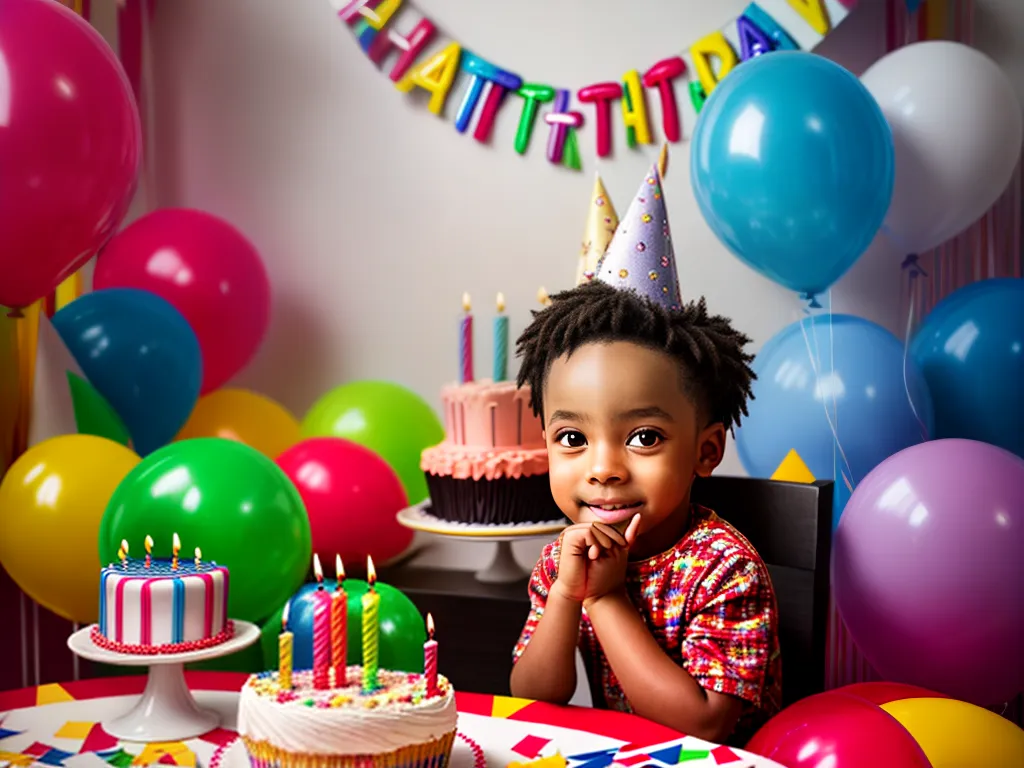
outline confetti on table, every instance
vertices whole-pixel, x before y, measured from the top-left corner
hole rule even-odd
[[[715,760],[716,764],[725,764],[738,761],[741,759],[730,747],[723,745],[712,750],[710,754]]]
[[[231,743],[238,738],[237,733],[223,728],[219,727],[199,737],[203,741],[220,746],[224,746]]]
[[[31,755],[25,755],[16,753],[0,751],[0,763],[5,763],[16,768],[20,768],[31,765],[35,761],[35,757]]]
[[[49,751],[52,747],[37,741],[20,751],[22,754],[35,757],[39,757]]]
[[[19,731],[11,730],[0,727],[0,740],[21,734],[24,731]]]
[[[118,751],[118,740],[106,732],[98,722],[92,725],[79,750],[80,753],[85,753],[94,752],[98,753],[105,752],[114,752]]]
[[[651,756],[643,753],[639,753],[625,757],[616,757],[615,764],[623,766],[626,768],[651,760]]]
[[[705,750],[681,750],[678,760],[678,764],[696,760],[703,760],[708,757],[710,753],[709,750],[703,749]]]
[[[550,741],[550,739],[532,735],[528,735],[511,748],[513,752],[528,759],[532,759],[538,757],[541,751]]]
[[[681,761],[680,757],[682,750],[682,744],[675,744],[662,749],[651,751],[649,753],[650,758],[658,761],[666,765],[673,766]]]
[[[587,753],[571,756],[567,759],[580,763],[573,768],[607,768],[613,764],[618,749],[609,749],[600,751]]]
[[[135,756],[123,749],[119,748],[118,750],[100,754],[106,762],[116,768],[126,768],[134,762]]]
[[[54,734],[54,738],[83,740],[87,738],[93,728],[96,724],[92,722],[74,721],[67,721]]]
[[[73,756],[75,753],[62,750],[55,748],[50,748],[47,752],[37,758],[37,762],[53,766],[62,766],[64,760]]]

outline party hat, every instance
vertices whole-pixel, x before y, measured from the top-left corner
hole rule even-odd
[[[676,266],[659,171],[654,164],[646,177],[624,218],[620,223],[606,254],[599,266],[596,278],[614,287],[633,290],[668,309],[680,309],[681,300]]]
[[[596,173],[595,178],[576,276],[576,286],[588,281],[595,275],[599,263],[606,251],[618,225],[618,217],[606,191],[599,173]]]

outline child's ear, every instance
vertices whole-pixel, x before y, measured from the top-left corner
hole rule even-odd
[[[698,437],[697,461],[695,471],[698,476],[707,477],[718,467],[724,456],[726,433],[724,425],[719,422],[710,425],[703,430]]]

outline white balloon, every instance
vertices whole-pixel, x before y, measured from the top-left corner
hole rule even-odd
[[[893,199],[882,230],[909,254],[931,249],[964,230],[982,216],[1005,191],[1022,150],[1022,110],[1009,79],[989,57],[966,45],[947,41],[930,41],[904,46],[880,59],[862,75],[861,81],[878,102],[891,127],[895,145],[896,172]]]

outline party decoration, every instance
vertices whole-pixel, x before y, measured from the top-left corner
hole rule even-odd
[[[778,52],[752,59],[714,87],[702,109],[691,146],[691,180],[702,215],[716,236],[742,261],[766,277],[809,298],[823,291],[840,278],[866,249],[880,227],[891,200],[893,184],[893,149],[891,132],[876,102],[851,73],[823,57],[799,52]]]
[[[205,558],[226,566],[232,575],[228,609],[231,617],[259,623],[285,601],[303,581],[312,558],[309,522],[299,493],[281,470],[267,457],[240,442],[216,438],[203,438],[173,442],[144,459],[123,481],[110,500],[100,526],[98,542],[101,562],[113,561],[120,540],[141,541],[149,533],[157,543],[153,557],[166,557],[174,531],[187,541],[201,541]]]
[[[0,304],[20,309],[44,297],[93,257],[116,230],[127,211],[137,185],[141,162],[141,129],[138,111],[125,74],[112,50],[88,22],[60,4],[44,0],[10,0],[4,4],[4,19],[0,34],[0,59],[3,63],[3,97],[0,101],[0,168]]]
[[[32,446],[50,438],[76,432],[76,415],[72,396],[67,383],[68,375],[81,375],[81,370],[68,348],[44,313],[39,313],[36,318],[34,358],[30,379],[31,383],[31,393],[28,402],[27,445]],[[18,322],[32,323],[27,317]]]
[[[88,381],[116,412],[131,436],[133,446],[140,455],[147,455],[171,440],[185,423],[198,398],[202,377],[201,351],[196,335],[186,320],[170,303],[150,292],[131,288],[112,288],[85,294],[55,314],[52,323]]]
[[[271,297],[269,279],[259,254],[242,233],[225,221],[208,213],[187,209],[160,209],[140,218],[116,236],[104,250],[96,265],[93,281],[94,289],[125,287],[142,289],[162,297],[177,309],[193,329],[202,351],[202,394],[217,389],[245,367],[256,353],[269,325]]]
[[[379,562],[384,562],[402,553],[411,544],[413,532],[397,523],[396,514],[408,505],[405,492],[399,479],[383,459],[365,447],[336,437],[319,437],[304,440],[283,453],[277,459],[278,465],[298,489],[308,515],[313,551],[329,562],[337,553],[344,562],[363,563],[370,554]]]
[[[454,122],[456,130],[465,134],[477,111],[477,125],[472,135],[481,143],[489,142],[497,114],[509,92],[514,92],[523,99],[514,141],[515,152],[526,153],[541,104],[555,102],[543,119],[550,126],[547,153],[548,161],[575,170],[582,168],[576,131],[584,125],[583,115],[572,107],[571,95],[575,90],[579,103],[594,105],[597,156],[608,157],[612,150],[611,102],[619,98],[628,147],[652,143],[645,90],[657,90],[661,106],[663,130],[667,141],[678,142],[682,137],[681,117],[674,93],[674,81],[693,71],[695,78],[682,86],[688,90],[693,114],[699,113],[705,99],[741,60],[745,61],[774,50],[812,50],[850,13],[856,0],[826,3],[822,0],[762,0],[750,3],[740,15],[686,49],[685,54],[667,56],[650,65],[641,77],[637,69],[627,71],[620,82],[602,82],[576,89],[554,86],[500,69],[485,57],[452,40],[440,51],[421,59],[428,43],[437,36],[438,27],[417,7],[418,20],[408,36],[397,32],[399,3],[395,0],[370,8],[371,0],[354,0],[343,6],[337,16],[350,26],[361,47],[379,68],[388,54],[398,52],[397,60],[388,75],[400,92],[407,93],[419,86],[430,94],[428,109],[439,117],[460,70],[468,79]],[[476,109],[482,95],[483,105]],[[784,19],[785,28],[776,17]]]
[[[442,441],[444,435],[443,428],[434,410],[420,397],[396,383],[375,381],[360,381],[336,388],[316,402],[301,423],[303,437],[327,436],[340,437],[367,447],[383,458],[401,480],[409,504],[417,504],[428,496],[426,483],[419,465],[422,450]]]
[[[883,230],[906,253],[924,252],[958,234],[982,215],[1005,190],[1022,151],[1022,106],[1008,77],[988,56],[965,44],[947,41],[927,41],[901,47],[880,59],[861,76],[862,83],[875,98],[892,129],[895,145],[895,189]]]
[[[972,440],[933,440],[906,449],[884,461],[858,484],[841,518],[835,536],[832,581],[836,605],[855,643],[874,669],[889,679],[930,688],[985,707],[1002,703],[1024,690],[1024,669],[1019,662],[1019,639],[1024,631],[1024,603],[1020,598],[1024,569],[1024,460],[1002,449]]]
[[[473,381],[474,376],[473,343],[473,317],[471,313],[471,301],[468,293],[463,293],[462,302],[463,315],[459,321],[459,359],[460,383],[465,384]]]
[[[910,359],[905,362],[903,344],[886,329],[856,316],[820,314],[786,326],[763,346],[752,365],[757,376],[748,415],[735,432],[736,448],[744,468],[753,477],[770,477],[792,450],[796,452],[814,479],[834,478],[837,487],[854,486],[884,459],[901,450],[924,441],[932,432],[933,412],[928,390],[919,369]],[[840,474],[834,474],[833,458],[839,456]],[[838,521],[843,507],[836,504],[833,518]]]
[[[293,656],[294,644],[294,635],[291,631],[288,624],[289,603],[286,603],[281,616],[281,629],[278,642],[278,660],[279,684],[284,690],[292,689]]]
[[[126,446],[130,445],[131,438],[123,422],[107,401],[84,379],[72,371],[67,371],[67,381],[73,406],[77,432],[81,434],[92,435],[105,438]]]
[[[364,692],[371,692],[378,689],[380,624],[380,596],[375,589],[376,575],[372,558],[367,557],[367,582],[368,588],[361,598],[362,619],[361,626],[362,652],[362,688]]]
[[[595,173],[595,178],[587,219],[576,276],[575,284],[579,285],[593,278],[614,236],[619,220],[599,173]]]
[[[296,418],[282,406],[269,398],[251,391],[242,389],[223,389],[208,394],[200,398],[187,422],[177,436],[178,440],[206,437],[216,437],[238,441],[247,444],[272,459],[300,441],[300,425]]]
[[[795,449],[791,449],[770,477],[771,480],[788,482],[807,483],[813,483],[816,479]]]
[[[427,639],[423,617],[412,601],[396,588],[377,580],[374,589],[379,598],[378,668],[419,673],[423,671],[423,646]],[[314,582],[302,586],[288,602],[288,626],[293,634],[293,662],[295,669],[310,669],[312,665],[312,619],[313,605],[311,597],[318,587]],[[348,665],[362,664],[362,645],[363,597],[368,591],[367,581],[347,578],[342,585],[348,601]],[[264,642],[265,664],[269,669],[278,667],[276,632],[280,632],[280,617],[282,612],[278,611],[266,624],[267,637],[273,637],[273,642]],[[336,580],[325,578],[324,585],[326,590],[333,593],[337,588]]]
[[[681,301],[675,259],[659,173],[655,164],[651,168],[618,228],[599,267],[596,278],[618,288],[631,289],[655,303],[670,309],[680,309]]]
[[[331,658],[330,631],[332,598],[325,588],[323,582],[324,578],[318,556],[314,551],[313,558],[313,571],[317,584],[317,588],[313,593],[311,597],[313,604],[313,663],[312,667],[314,688],[318,690],[327,690],[330,684],[329,671],[331,664]]]
[[[9,469],[0,484],[0,563],[23,591],[42,606],[71,621],[85,624],[96,620],[101,561],[94,546],[106,505],[118,485],[140,461],[139,456],[118,443],[89,435],[65,435],[47,440],[29,449]]]
[[[336,586],[331,598],[330,619],[331,651],[331,660],[335,687],[341,687],[347,684],[348,634],[347,622],[348,616],[348,599],[344,587],[345,572],[340,555],[336,555],[336,561],[335,576]]]
[[[1024,281],[1016,278],[982,280],[959,289],[939,303],[929,314],[917,331],[910,347],[910,354],[926,379],[935,407],[935,438],[965,438],[993,444],[1024,457],[1024,404],[1021,397],[1021,383],[1024,379],[1024,355],[1020,352],[1024,339]]]
[[[509,333],[508,317],[505,313],[505,295],[499,292],[496,298],[497,312],[493,321],[493,352],[494,356],[492,376],[492,380],[496,382],[503,381],[507,379]]]

